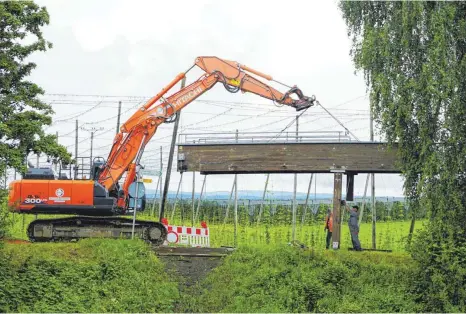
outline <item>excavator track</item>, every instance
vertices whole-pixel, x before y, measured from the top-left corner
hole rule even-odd
[[[132,219],[115,217],[96,217],[78,216],[76,217],[53,219],[41,219],[31,222],[28,227],[27,233],[31,242],[63,242],[88,238],[104,238],[127,239],[132,237]],[[163,224],[158,222],[136,220],[134,233],[136,237],[149,242],[153,245],[158,246],[162,245],[166,239],[167,235],[167,230]]]

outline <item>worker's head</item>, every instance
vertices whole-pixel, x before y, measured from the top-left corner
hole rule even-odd
[[[333,211],[329,208],[327,211],[327,213],[329,216],[332,212]]]
[[[359,207],[357,205],[353,205],[352,207],[355,212],[358,212],[359,211]]]

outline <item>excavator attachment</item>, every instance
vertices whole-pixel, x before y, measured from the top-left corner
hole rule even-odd
[[[315,100],[316,102],[316,98],[314,95],[309,97],[310,96],[305,96],[301,90],[295,86],[289,90],[289,91],[284,94],[283,98],[285,99],[290,97],[290,95],[295,94],[298,98],[299,99],[294,101],[293,107],[296,108],[296,111],[300,111],[308,108],[314,105]]]
[[[28,227],[27,234],[31,242],[46,242],[69,241],[78,240],[84,238],[117,238],[130,239],[132,236],[132,219],[113,217],[91,217],[81,216],[76,217],[53,219],[39,219],[32,222]],[[134,233],[137,238],[147,241],[156,246],[162,245],[166,239],[167,233],[167,229],[162,223],[158,222],[136,220],[135,225]]]

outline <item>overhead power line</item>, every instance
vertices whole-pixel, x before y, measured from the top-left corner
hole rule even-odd
[[[77,118],[89,112],[90,112],[95,109],[100,105],[100,102],[94,106],[89,109],[86,110],[82,112],[73,114],[73,116],[65,119],[61,119],[53,121],[52,124],[52,125],[63,122],[76,119]]]
[[[154,95],[150,96],[139,96],[117,95],[109,95],[87,94],[52,94],[46,94],[43,96],[60,97],[84,97],[88,98],[90,97],[97,98],[99,102],[104,102],[103,98],[104,99],[109,98],[122,101],[122,103],[131,101],[136,102],[136,101],[143,102],[150,99]],[[249,109],[252,106],[267,106],[270,104],[268,103],[246,102],[242,101],[230,101],[218,100],[200,99],[196,99],[195,102],[200,102],[208,104],[219,105],[234,105],[237,107],[244,106],[248,106]],[[366,95],[362,95],[346,101],[338,105],[333,107],[328,108],[333,109],[360,99],[366,97]]]

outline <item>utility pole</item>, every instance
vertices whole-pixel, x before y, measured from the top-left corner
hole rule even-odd
[[[178,186],[177,191],[175,198],[172,212],[171,216],[170,221],[173,221],[174,219],[178,197],[180,190],[182,182],[183,176],[183,172],[181,172],[180,179]]]
[[[94,132],[91,132],[91,140],[90,155],[90,164],[92,168],[93,161],[92,163],[93,157],[93,144]]]
[[[191,225],[194,226],[194,222],[195,208],[195,171],[193,171],[192,191],[192,210]]]
[[[267,193],[267,188],[269,180],[270,174],[267,174],[265,185],[262,198],[262,202],[261,202],[259,211],[257,220],[256,225],[259,225],[263,211],[263,207],[265,199],[266,191]]]
[[[301,225],[304,225],[307,211],[309,198],[314,175],[312,172],[310,179],[307,194],[305,203],[304,208],[304,212],[303,212]]]
[[[372,249],[376,250],[376,212],[375,191],[375,174],[371,172],[371,196],[372,218]],[[373,118],[372,108],[370,114],[370,139],[373,143],[374,139]]]
[[[234,192],[235,185],[235,181],[234,179],[232,186],[231,192],[229,198],[226,210],[224,220],[224,224],[226,224],[229,214],[229,210],[232,197]]]
[[[90,154],[90,166],[92,169],[93,158],[93,144],[94,136],[95,132],[102,130],[103,130],[103,127],[98,127],[100,128],[93,127],[89,129],[87,129],[83,127],[80,128],[85,131],[91,132],[91,137]]]
[[[294,176],[294,180],[293,199],[292,218],[292,240],[295,241],[296,239],[296,226],[297,206],[296,196],[297,192],[297,173],[295,173]],[[296,118],[296,142],[298,142],[299,122],[298,124],[299,119],[299,115],[297,115]]]
[[[160,186],[159,184],[160,192],[159,210],[159,219],[161,217],[162,211],[161,213],[162,207],[162,195],[163,191],[162,190],[163,172],[163,168],[162,153],[162,146],[160,146]]]
[[[234,206],[234,247],[237,247],[237,243],[238,225],[238,197],[237,178],[237,174],[235,174],[235,184],[234,182],[235,187]]]
[[[236,248],[237,244],[237,234],[238,214],[238,190],[237,179],[237,175],[235,172],[234,179],[235,190],[234,203],[234,245]],[[237,128],[235,138],[236,140],[236,144],[238,141],[238,130]]]
[[[59,171],[58,170],[58,159],[56,163],[55,162],[55,166],[54,169],[55,167],[55,172]],[[56,142],[58,145],[58,138],[59,134],[58,136],[58,131],[56,131]],[[60,174],[59,175],[60,177]]]
[[[153,216],[155,216],[155,210],[156,198],[159,187],[159,185],[161,180],[161,176],[159,176],[158,179],[156,187],[154,194],[152,207],[150,215]]]
[[[333,249],[340,249],[341,227],[341,208],[342,186],[342,172],[335,172],[334,174],[333,209],[333,230],[332,235]]]
[[[119,101],[118,106],[118,114],[117,119],[116,134],[120,133],[119,132],[120,127],[120,123],[121,109],[122,103],[123,102]]]
[[[78,134],[78,120],[76,120],[75,129],[75,159],[76,161],[74,170],[74,178],[77,179],[78,169]]]
[[[365,207],[366,199],[368,184],[370,176],[370,174],[368,174],[366,178],[365,187],[364,191],[362,204],[361,209],[359,216],[359,218],[358,225],[360,226],[362,222],[363,215]]]
[[[175,121],[172,138],[169,154],[166,177],[165,178],[165,185],[164,185],[162,201],[161,205],[160,220],[161,221],[163,217],[165,208],[165,204],[168,192],[170,180],[172,164],[173,160],[174,150],[177,134],[180,116],[180,111],[179,111],[175,113]],[[183,78],[181,82],[181,88],[182,90],[185,86],[186,78]]]
[[[197,221],[199,216],[200,207],[203,195],[204,195],[205,189],[206,179],[207,175],[204,175],[203,186],[202,184],[200,196],[198,202],[198,204],[195,216],[195,221]]]
[[[40,154],[37,154],[36,167],[36,168],[40,168],[39,167],[40,159],[39,161],[40,157]],[[37,220],[38,215],[36,214],[35,213],[35,218],[33,219]]]
[[[132,233],[131,239],[134,239],[135,227],[136,215],[138,203],[138,199],[139,195],[138,196],[139,186],[139,173],[140,172],[136,171],[136,187],[134,203],[133,216],[132,229]]]

